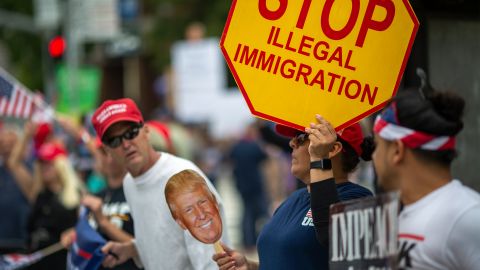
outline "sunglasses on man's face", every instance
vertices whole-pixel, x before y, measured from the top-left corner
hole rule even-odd
[[[299,133],[301,134],[298,134],[293,138],[292,139],[294,143],[298,146],[300,146],[304,144],[308,139],[308,134],[304,133]]]
[[[141,124],[133,126],[126,131],[122,134],[117,136],[115,136],[102,140],[105,145],[111,148],[115,148],[121,145],[123,140],[131,140],[137,137],[141,128],[144,125]]]

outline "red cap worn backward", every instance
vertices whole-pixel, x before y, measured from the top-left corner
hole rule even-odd
[[[364,135],[361,127],[359,123],[356,123],[342,130],[337,132],[337,134],[341,139],[349,144],[353,149],[359,157],[361,156],[363,151],[361,146],[363,142],[364,138]]]
[[[40,160],[49,162],[60,156],[67,156],[67,152],[65,148],[61,145],[58,143],[53,143],[49,142],[41,145],[37,152],[37,156]]]
[[[96,132],[98,137],[102,138],[109,127],[116,123],[124,121],[139,123],[143,123],[143,117],[140,111],[134,101],[128,98],[122,98],[124,99],[112,100],[108,100],[103,103],[94,113],[92,117],[92,123]]]
[[[362,147],[361,147],[364,137],[360,124],[356,123],[336,133],[340,138],[351,146],[358,156],[361,156],[362,152]],[[275,131],[279,134],[289,138],[292,138],[301,133],[304,133],[301,131],[287,126],[276,124],[275,127]]]

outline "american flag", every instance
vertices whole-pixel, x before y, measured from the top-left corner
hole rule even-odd
[[[43,258],[43,255],[39,252],[34,252],[36,253],[28,254],[9,254],[1,255],[0,258],[0,270],[14,270],[23,268],[36,262]]]
[[[0,117],[8,117],[24,119],[29,119],[35,114],[43,114],[47,107],[48,107],[38,95],[35,95],[30,92],[0,68]]]
[[[65,248],[62,243],[58,242],[35,252],[30,254],[19,254],[17,253],[0,255],[0,270],[13,270],[22,269],[26,267],[39,261],[45,257],[55,253]]]
[[[80,209],[80,214],[75,228],[76,234],[76,239],[69,251],[67,259],[67,270],[95,270],[99,268],[105,256],[100,249],[106,244],[106,240],[96,231],[91,227],[88,221],[89,210],[83,206]]]

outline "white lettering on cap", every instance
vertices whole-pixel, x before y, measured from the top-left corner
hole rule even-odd
[[[102,110],[98,116],[97,115],[96,119],[100,124],[102,123],[110,117],[116,114],[122,113],[126,112],[127,108],[127,105],[123,103],[119,104],[114,104],[109,106]]]

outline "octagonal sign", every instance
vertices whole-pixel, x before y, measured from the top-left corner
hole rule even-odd
[[[347,127],[383,107],[388,100],[396,94],[419,24],[408,0],[233,0],[220,45],[223,53],[239,87],[252,113],[256,116],[295,128],[302,129],[314,121],[314,114],[320,114],[330,121],[337,130]]]

